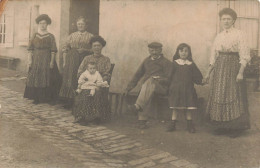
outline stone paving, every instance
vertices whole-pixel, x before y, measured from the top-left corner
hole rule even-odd
[[[147,168],[145,167],[154,168],[199,168],[199,165],[191,163],[186,160],[178,158],[167,152],[161,151],[150,146],[141,143],[124,135],[118,133],[103,126],[95,125],[83,126],[73,123],[74,119],[70,111],[62,108],[58,105],[52,106],[45,104],[33,105],[31,100],[24,99],[22,94],[6,88],[0,85],[0,115],[3,115],[23,125],[50,143],[70,154],[70,156],[78,160],[82,165],[82,167],[91,168]]]

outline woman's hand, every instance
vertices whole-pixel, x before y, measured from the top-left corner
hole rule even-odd
[[[203,85],[208,84],[210,79],[210,75],[213,69],[214,69],[214,65],[210,65],[207,72],[205,77],[203,78],[202,83]]]
[[[33,62],[29,62],[27,65],[27,68],[29,72],[30,67],[31,69],[32,63]]]
[[[66,63],[66,59],[67,53],[65,52],[63,52],[63,69],[65,67]]]
[[[238,73],[236,80],[236,82],[240,82],[243,81],[243,74],[242,73]]]
[[[54,62],[50,62],[50,67],[51,69],[54,68]]]

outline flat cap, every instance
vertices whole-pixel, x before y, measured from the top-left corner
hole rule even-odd
[[[151,48],[162,48],[163,45],[161,43],[157,42],[153,42],[149,44],[148,43],[148,47]]]

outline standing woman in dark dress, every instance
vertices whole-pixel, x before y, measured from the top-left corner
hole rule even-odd
[[[28,54],[28,68],[29,68],[24,95],[24,99],[25,98],[33,99],[35,104],[47,102],[51,103],[55,103],[56,97],[57,99],[61,81],[61,77],[59,73],[57,65],[55,61],[55,57],[57,50],[55,39],[54,35],[47,31],[47,25],[51,24],[51,20],[49,16],[44,13],[36,18],[36,22],[39,28],[37,33],[35,33],[30,41],[28,49],[29,53]]]
[[[249,116],[247,98],[246,85],[245,80],[243,75],[245,67],[250,60],[250,54],[247,42],[244,33],[233,26],[236,20],[237,16],[236,12],[229,8],[224,8],[219,12],[220,22],[223,28],[223,31],[219,33],[216,37],[212,48],[212,52],[210,60],[210,64],[208,72],[205,78],[206,82],[208,82],[211,72],[213,72],[212,80],[210,89],[208,105],[207,106],[207,112],[209,116],[211,122],[215,128],[215,133],[220,134],[227,134],[232,137],[238,136],[242,131],[250,128]]]
[[[92,53],[90,49],[91,48],[89,44],[90,39],[93,35],[90,33],[86,31],[87,25],[87,20],[83,17],[79,17],[77,20],[77,27],[78,31],[71,34],[68,38],[62,50],[63,54],[63,78],[62,85],[59,96],[64,100],[65,100],[65,107],[69,109],[72,105],[74,96],[75,96],[75,91],[77,87],[77,80],[78,80],[77,76],[78,68],[84,57]]]
[[[76,122],[85,123],[85,122],[98,121],[98,122],[103,121],[108,121],[110,118],[111,112],[109,106],[108,97],[108,93],[109,89],[107,88],[99,88],[101,89],[97,90],[94,96],[89,96],[88,92],[83,90],[80,94],[75,97],[75,102],[72,113],[74,115]],[[111,65],[109,57],[102,55],[102,50],[105,45],[106,45],[106,41],[100,36],[95,36],[91,38],[90,43],[92,47],[93,53],[93,54],[87,57],[85,57],[80,66],[78,72],[78,77],[86,70],[89,63],[92,62],[96,64],[97,71],[101,74],[103,81],[110,81],[111,75],[110,73]]]

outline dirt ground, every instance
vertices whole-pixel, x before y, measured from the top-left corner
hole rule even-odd
[[[206,168],[260,168],[260,131],[253,126],[252,129],[246,132],[241,136],[237,138],[232,138],[225,136],[219,136],[213,135],[211,130],[207,125],[201,126],[197,126],[197,133],[193,134],[188,133],[185,129],[186,128],[185,123],[181,122],[177,125],[177,131],[173,133],[169,133],[165,132],[166,123],[162,121],[152,120],[149,124],[150,128],[145,130],[140,130],[135,128],[136,122],[136,117],[131,115],[124,115],[120,117],[114,117],[110,123],[105,124],[106,127],[117,131],[130,137],[138,140],[144,144],[147,144],[164,151],[169,152],[176,156],[198,164]],[[49,146],[48,144],[31,133],[27,132],[21,126],[17,125],[11,121],[1,118],[0,122],[1,126],[0,139],[1,150],[0,154],[0,168],[4,167],[1,164],[10,161],[10,159],[15,163],[23,160],[23,164],[34,163],[32,167],[42,166],[48,159],[48,165],[59,165],[62,167],[71,167],[67,163],[75,163],[67,156],[63,156],[61,151]],[[13,80],[11,81],[1,81],[0,84],[19,92],[23,92],[26,83],[22,80]],[[260,104],[260,93],[249,95],[250,109],[257,111],[259,102]],[[14,76],[20,73],[4,69],[0,69],[0,78]],[[18,150],[17,146],[22,146]],[[31,162],[27,162],[28,158]]]
[[[81,167],[76,160],[73,160],[70,156],[60,149],[54,146],[40,138],[32,132],[25,127],[4,117],[0,116],[0,168],[41,168],[45,167],[52,168],[64,168]]]

